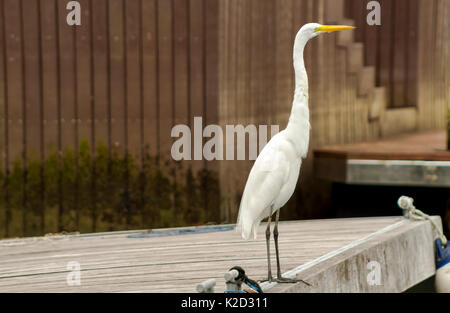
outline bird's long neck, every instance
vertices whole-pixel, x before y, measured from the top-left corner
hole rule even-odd
[[[308,95],[308,80],[307,73],[305,68],[303,54],[307,39],[302,38],[301,36],[297,36],[294,44],[293,59],[295,75],[295,90],[291,112],[286,130],[287,135],[295,145],[297,150],[302,157],[306,156],[309,140],[310,123],[309,122]]]

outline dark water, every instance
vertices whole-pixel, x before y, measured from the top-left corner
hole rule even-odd
[[[416,285],[405,291],[405,293],[436,293],[434,284],[435,282],[435,276],[433,276],[428,279]]]

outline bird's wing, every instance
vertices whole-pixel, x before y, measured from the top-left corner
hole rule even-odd
[[[279,194],[281,189],[288,179],[291,165],[287,157],[282,148],[279,144],[274,144],[266,146],[258,157],[249,175],[242,198],[240,210],[250,211],[255,219],[259,217],[263,218],[267,216],[271,213],[270,208]]]

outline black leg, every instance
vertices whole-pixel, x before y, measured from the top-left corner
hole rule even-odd
[[[273,232],[274,236],[276,254],[277,268],[277,282],[284,283],[282,282],[289,283],[294,283],[298,281],[294,279],[286,278],[282,277],[280,263],[279,256],[278,241],[278,237],[279,233],[278,232],[278,228],[279,214],[280,210],[279,209],[276,213],[275,224]]]
[[[271,282],[272,282],[271,266],[270,257],[270,230],[271,216],[269,216],[267,224],[266,233],[266,238],[267,254],[268,272],[268,281]]]
[[[275,244],[276,255],[277,267],[277,278],[281,278],[281,272],[279,256],[278,239],[279,234],[278,231],[279,211],[280,213],[279,209],[276,213],[275,224],[273,231],[274,238]]]

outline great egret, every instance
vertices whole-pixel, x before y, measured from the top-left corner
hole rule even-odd
[[[240,204],[237,227],[246,241],[251,237],[251,233],[256,240],[257,230],[261,220],[267,217],[268,221],[266,231],[266,236],[268,271],[268,281],[272,281],[269,246],[271,217],[276,211],[275,224],[273,231],[275,245],[277,265],[277,282],[295,282],[295,280],[283,278],[281,274],[278,247],[278,232],[279,210],[292,196],[298,179],[302,158],[306,157],[308,149],[310,128],[308,102],[308,79],[304,64],[303,53],[307,41],[323,33],[356,28],[352,26],[334,25],[322,25],[315,23],[309,23],[300,28],[295,38],[293,53],[293,64],[295,72],[295,90],[291,112],[287,126],[284,130],[275,135],[265,146],[256,160],[249,174]]]

